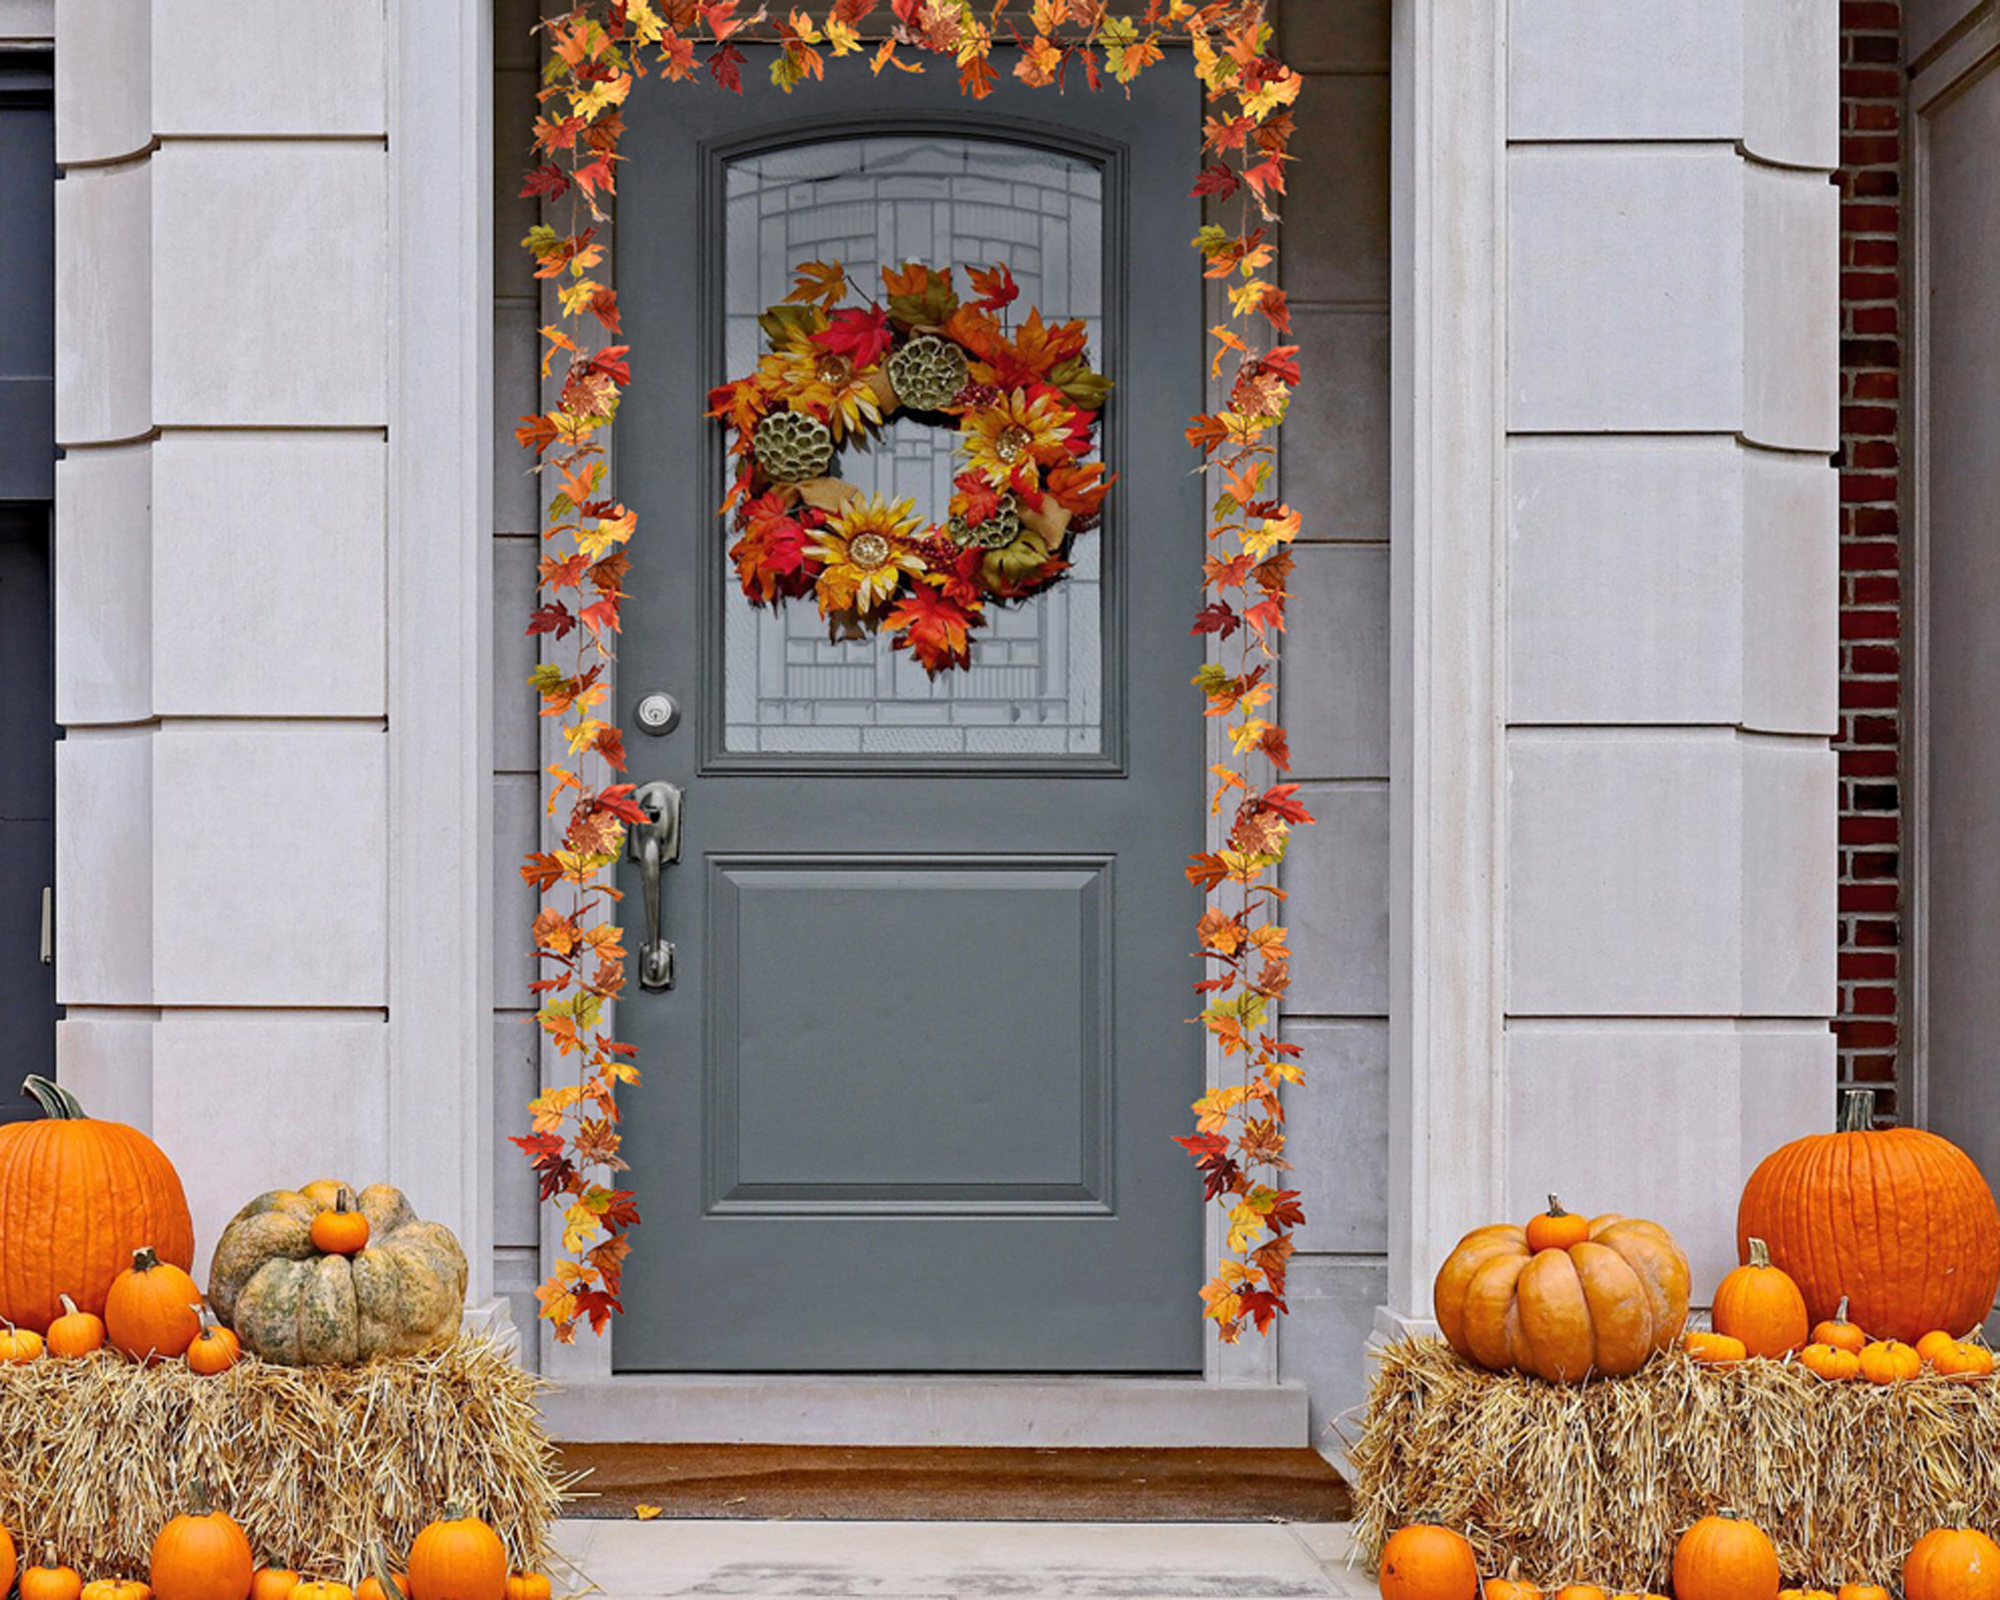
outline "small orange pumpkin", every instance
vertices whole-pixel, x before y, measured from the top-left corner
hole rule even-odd
[[[185,1356],[188,1367],[197,1374],[207,1376],[219,1374],[235,1364],[242,1355],[240,1342],[235,1332],[218,1326],[204,1304],[198,1303],[193,1307],[201,1323],[200,1330],[189,1344]]]
[[[552,1588],[550,1579],[544,1574],[528,1572],[514,1572],[509,1574],[506,1587],[506,1600],[551,1600]]]
[[[1683,1336],[1682,1347],[1694,1361],[1708,1365],[1725,1365],[1739,1363],[1747,1358],[1747,1351],[1741,1339],[1707,1330],[1693,1330]]]
[[[1475,1558],[1470,1544],[1454,1530],[1435,1525],[1415,1524],[1398,1529],[1384,1545],[1378,1568],[1378,1584],[1383,1600],[1474,1600],[1480,1591]]]
[[[1903,1574],[1905,1600],[2000,1600],[2000,1546],[1984,1533],[1963,1525],[1964,1506],[1954,1505],[1949,1513],[1955,1525],[1934,1529],[1919,1539],[1906,1559]]]
[[[44,1351],[44,1341],[40,1335],[26,1328],[17,1328],[9,1322],[0,1333],[0,1364],[24,1364],[40,1358]]]
[[[1852,1380],[1860,1374],[1860,1356],[1856,1352],[1829,1344],[1816,1342],[1808,1345],[1801,1353],[1799,1359],[1801,1365],[1823,1380],[1836,1382]]]
[[[1870,1383],[1889,1384],[1917,1377],[1922,1373],[1922,1359],[1912,1346],[1896,1341],[1873,1341],[1859,1354],[1860,1375]]]
[[[1514,1575],[1519,1570],[1516,1566],[1507,1577],[1486,1579],[1482,1587],[1482,1600],[1544,1600],[1542,1592],[1538,1587]]]
[[[1968,1341],[1954,1341],[1943,1347],[1933,1358],[1933,1365],[1939,1374],[1955,1377],[1978,1377],[1992,1374],[1995,1365],[1993,1352],[1985,1346]]]
[[[80,1310],[70,1295],[65,1293],[59,1297],[64,1313],[50,1322],[46,1336],[47,1350],[53,1357],[76,1358],[92,1353],[104,1346],[106,1335],[102,1319],[95,1314]]]
[[[351,1191],[343,1186],[337,1192],[332,1208],[318,1212],[310,1224],[309,1237],[313,1247],[324,1254],[352,1256],[360,1253],[368,1244],[371,1230],[366,1215],[357,1208]]]
[[[6,1596],[12,1588],[17,1568],[18,1554],[11,1532],[0,1526],[0,1597]]]
[[[1952,1344],[1958,1342],[1956,1336],[1942,1329],[1932,1329],[1916,1341],[1915,1347],[1923,1360],[1934,1364],[1940,1352]]]
[[[1554,1600],[1611,1600],[1608,1592],[1600,1586],[1588,1584],[1573,1584],[1564,1586],[1556,1591]]]
[[[386,1544],[378,1542],[373,1553],[372,1572],[363,1579],[356,1592],[356,1600],[391,1600],[392,1595],[399,1600],[407,1600],[409,1589],[407,1577],[394,1571],[390,1562]]]
[[[152,1600],[152,1591],[148,1584],[136,1580],[98,1579],[84,1584],[81,1593],[81,1600]]]
[[[198,1479],[188,1486],[186,1512],[167,1523],[155,1540],[150,1558],[150,1583],[157,1600],[248,1600],[256,1570],[249,1543],[241,1527],[228,1515],[212,1508],[205,1486]]]
[[[151,1247],[135,1250],[132,1266],[115,1279],[107,1296],[105,1322],[109,1342],[132,1358],[148,1361],[181,1356],[200,1330],[200,1319],[192,1307],[202,1299],[199,1288],[186,1271],[170,1262],[164,1262]]]
[[[45,1567],[31,1566],[22,1571],[20,1578],[20,1600],[79,1600],[82,1590],[82,1580],[75,1570],[66,1566]]]
[[[346,1584],[329,1580],[310,1580],[300,1582],[291,1592],[291,1600],[355,1600],[354,1591]]]
[[[1873,1584],[1861,1584],[1849,1583],[1841,1586],[1836,1595],[1836,1600],[1893,1600],[1890,1591],[1884,1586]]]
[[[1834,1594],[1828,1590],[1807,1588],[1790,1588],[1780,1590],[1779,1600],[1835,1600]]]
[[[302,1581],[299,1573],[293,1569],[258,1567],[253,1575],[251,1590],[251,1600],[288,1600],[293,1590]]]
[[[1848,1298],[1843,1295],[1832,1318],[1820,1321],[1813,1327],[1810,1337],[1812,1343],[1829,1345],[1837,1349],[1847,1350],[1857,1354],[1869,1342],[1867,1334],[1860,1328],[1848,1320]]]
[[[408,1578],[412,1600],[504,1600],[509,1567],[505,1547],[494,1529],[456,1504],[448,1503],[443,1517],[420,1530],[409,1551]]]
[[[1806,1344],[1811,1327],[1803,1295],[1788,1274],[1771,1264],[1763,1239],[1751,1238],[1748,1261],[1727,1274],[1716,1288],[1711,1317],[1716,1330],[1742,1339],[1750,1355],[1781,1358]]]
[[[1548,1212],[1535,1216],[1526,1225],[1526,1242],[1531,1253],[1546,1249],[1566,1250],[1590,1238],[1591,1218],[1565,1211],[1556,1195],[1550,1193]]]
[[[1777,1555],[1769,1537],[1753,1523],[1724,1512],[1699,1519],[1679,1538],[1672,1561],[1673,1590],[1676,1600],[1776,1600],[1782,1583]]]

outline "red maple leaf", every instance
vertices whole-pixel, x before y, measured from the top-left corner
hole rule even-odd
[[[733,93],[742,94],[741,70],[746,58],[741,50],[732,45],[725,43],[717,47],[707,58],[706,65],[708,71],[718,84]]]
[[[576,627],[576,619],[566,606],[559,603],[551,603],[538,608],[532,615],[526,633],[531,636],[546,633],[553,633],[559,641]]]
[[[1289,783],[1268,788],[1260,800],[1261,807],[1276,814],[1289,823],[1300,824],[1311,824],[1315,819],[1295,797],[1299,788],[1298,783]]]
[[[1021,293],[1020,287],[1013,277],[1010,267],[1003,263],[995,269],[981,269],[968,266],[967,270],[976,298],[973,303],[980,309],[988,311],[1000,310],[1013,303]]]
[[[892,343],[887,312],[877,304],[866,308],[852,307],[833,313],[828,327],[812,335],[813,341],[832,352],[848,357],[858,367],[871,366],[887,353]]]
[[[963,605],[926,582],[905,593],[883,621],[883,629],[893,632],[892,649],[908,649],[932,677],[952,666],[970,666],[969,631],[982,623],[979,607]]]
[[[1199,635],[1213,633],[1224,639],[1229,638],[1241,624],[1241,620],[1233,609],[1221,601],[1212,601],[1197,614],[1191,633]]]
[[[529,170],[524,176],[524,185],[520,193],[521,198],[558,198],[568,189],[570,181],[564,170],[553,162]]]
[[[1225,164],[1217,163],[1203,169],[1198,178],[1191,193],[1191,198],[1213,197],[1219,199],[1227,199],[1236,193],[1242,185],[1242,179],[1235,169]]]

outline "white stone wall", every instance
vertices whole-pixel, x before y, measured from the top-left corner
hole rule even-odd
[[[1445,274],[1415,246],[1408,270],[1414,302],[1480,330],[1472,363],[1446,369],[1418,342],[1407,346],[1414,395],[1458,377],[1463,416],[1445,454],[1428,456],[1425,412],[1410,417],[1408,521],[1437,562],[1412,608],[1453,593],[1483,652],[1457,666],[1477,703],[1443,715],[1431,669],[1458,641],[1436,640],[1410,671],[1414,769],[1467,807],[1479,845],[1456,859],[1436,819],[1413,818],[1417,938],[1404,945],[1413,994],[1445,995],[1441,1012],[1415,1011],[1397,1149],[1391,1309],[1428,1318],[1431,1275],[1463,1229],[1493,1216],[1524,1217],[1552,1190],[1580,1208],[1654,1216],[1676,1229],[1692,1259],[1699,1300],[1734,1261],[1733,1216],[1742,1177],[1778,1141],[1830,1124],[1833,1077],[1836,666],[1837,228],[1837,13],[1817,0],[1679,0],[1638,9],[1579,0],[1518,0],[1484,36],[1461,14],[1413,2],[1409,38],[1454,36],[1467,52],[1457,89],[1473,89],[1500,61],[1504,75],[1458,106],[1440,86],[1435,115],[1460,118],[1466,165],[1426,179],[1412,219],[1472,239]],[[1439,484],[1479,501],[1440,508]]]
[[[414,712],[390,727],[396,635],[404,640],[404,704],[422,705],[389,571],[394,539],[391,422],[411,404],[398,387],[399,294],[391,238],[389,36],[383,0],[57,0],[58,211],[56,600],[59,830],[56,931],[61,1073],[94,1111],[147,1126],[180,1165],[203,1261],[232,1210],[259,1191],[324,1175],[403,1182],[424,1209],[483,1242],[487,1218],[465,1213],[460,1175],[397,1128],[397,1022],[416,1022],[422,1007],[391,1008],[393,958],[411,972],[415,907],[395,908],[396,846],[423,823]],[[434,694],[439,741],[453,738],[449,681]],[[435,940],[462,940],[449,906],[436,907]],[[451,1074],[436,1069],[437,1099],[452,1103]],[[423,1064],[405,1060],[403,1101]]]

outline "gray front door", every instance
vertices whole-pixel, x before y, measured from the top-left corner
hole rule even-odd
[[[626,1141],[642,1216],[614,1349],[621,1370],[1174,1372],[1200,1367],[1201,1189],[1178,1147],[1203,1078],[1188,953],[1200,902],[1181,871],[1203,831],[1203,731],[1189,618],[1198,601],[1203,507],[1180,432],[1201,403],[1201,277],[1192,250],[1200,100],[1186,61],[1169,61],[1124,93],[1029,91],[1008,74],[986,102],[961,101],[950,69],[873,77],[859,59],[831,64],[828,81],[783,97],[753,54],[742,96],[648,85],[626,107],[634,160],[621,170],[616,242],[621,309],[637,367],[616,430],[618,494],[640,514],[617,689],[633,780],[669,779],[686,790],[681,861],[664,873],[664,932],[678,947],[674,989],[629,997],[618,1030],[640,1047],[646,1084],[629,1098]],[[971,669],[934,680],[883,638],[831,644],[809,601],[755,611],[734,588],[720,519],[724,437],[703,415],[709,387],[755,367],[758,311],[784,297],[798,263],[833,258],[865,286],[885,263],[1010,265],[1028,308],[1089,319],[1095,362],[1117,381],[1102,433],[1118,482],[1101,528],[1076,539],[1068,579],[991,622]],[[898,421],[873,453],[845,452],[842,476],[908,496],[938,519],[951,476],[949,433]],[[676,696],[686,717],[669,735],[648,736],[633,710],[653,690]],[[636,959],[643,899],[628,870],[623,918]]]

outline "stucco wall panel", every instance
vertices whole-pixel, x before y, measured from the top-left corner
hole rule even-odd
[[[187,1012],[165,1015],[153,1025],[153,1135],[168,1151],[201,1153],[200,1161],[179,1163],[196,1231],[196,1277],[205,1284],[210,1257],[225,1225],[246,1200],[274,1188],[293,1188],[322,1177],[362,1184],[379,1181],[387,1138],[387,1030],[380,1015],[285,1012]]]
[[[1840,8],[1820,0],[1760,0],[1744,7],[1745,104],[1742,141],[1750,153],[1764,160],[1793,167],[1831,169],[1839,165],[1839,110]]]
[[[1838,446],[1839,320],[1825,313],[1838,303],[1839,195],[1823,174],[1746,165],[1744,230],[1745,294],[1744,410],[1740,431],[1750,440],[1773,447],[1830,454]]]
[[[1759,730],[1832,735],[1839,724],[1839,545],[1827,532],[1838,524],[1838,476],[1816,457],[1746,449],[1741,455],[1743,495],[1743,621],[1744,677],[1742,722]]]
[[[65,164],[127,159],[148,150],[153,134],[151,98],[151,5],[122,0],[56,0],[55,97],[57,160]]]
[[[1280,687],[1282,717],[1288,730],[1294,778],[1385,778],[1389,767],[1388,677],[1390,660],[1389,557],[1385,546],[1309,545],[1297,549]]]
[[[147,1005],[153,1001],[154,827],[153,732],[145,727],[103,730],[74,730],[57,744],[56,891],[55,929],[57,998],[63,1005]]]
[[[378,717],[384,714],[384,443],[373,434],[166,434],[154,445],[154,579],[153,668],[155,710],[163,716],[267,716]]]
[[[150,1133],[153,1126],[152,1102],[154,1021],[157,1014],[141,1010],[92,1010],[73,1006],[57,1026],[57,1073],[59,1081],[77,1097],[93,1118],[122,1122]]]
[[[151,445],[138,444],[98,450],[72,450],[56,467],[54,594],[56,633],[56,718],[64,726],[142,721],[151,714],[152,577],[153,557],[150,529]]]
[[[368,144],[219,142],[170,144],[155,157],[153,399],[155,419],[164,426],[382,426],[386,421],[386,160],[380,148]]]
[[[188,1006],[381,1006],[386,1002],[386,757],[384,736],[374,728],[337,725],[239,730],[181,725],[162,730],[156,744],[153,846],[155,989],[160,1004]]]
[[[129,165],[72,171],[56,188],[57,301],[56,308],[56,430],[58,443],[64,446],[137,439],[150,430],[152,366],[151,233],[154,175],[150,160]]]
[[[154,0],[152,87],[155,129],[162,135],[379,135],[385,131],[384,0]]]
[[[1742,1014],[1756,1016],[1826,1016],[1835,1009],[1837,883],[1829,864],[1837,859],[1838,780],[1836,755],[1816,741],[1753,739],[1742,742],[1742,936],[1744,952]]]
[[[1300,1252],[1379,1253],[1387,1249],[1388,1047],[1386,1019],[1287,1022],[1283,1036],[1302,1047],[1309,1067],[1306,1082],[1285,1090],[1287,1153],[1297,1173],[1318,1175],[1316,1183],[1306,1184],[1307,1222],[1294,1237]]]
[[[1293,334],[1306,376],[1291,405],[1280,444],[1286,498],[1304,514],[1303,540],[1383,540],[1389,530],[1390,372],[1389,316],[1385,310],[1293,307]]]
[[[1301,95],[1296,108],[1296,149],[1311,153],[1288,171],[1284,221],[1294,249],[1284,260],[1287,295],[1301,301],[1386,301],[1389,293],[1389,85],[1385,75],[1334,75],[1315,82]],[[1299,239],[1310,240],[1310,248],[1297,249]]]
[[[1318,824],[1293,833],[1281,877],[1290,898],[1281,911],[1294,953],[1286,1009],[1297,1016],[1340,1017],[1387,1015],[1388,1007],[1389,894],[1388,887],[1390,800],[1386,783],[1304,784],[1299,794]]]
[[[1737,32],[1743,8],[1738,0],[1658,0],[1646,5],[1608,5],[1599,0],[1513,0],[1508,58],[1509,136],[1516,140],[1734,140],[1743,126],[1744,61]]]

